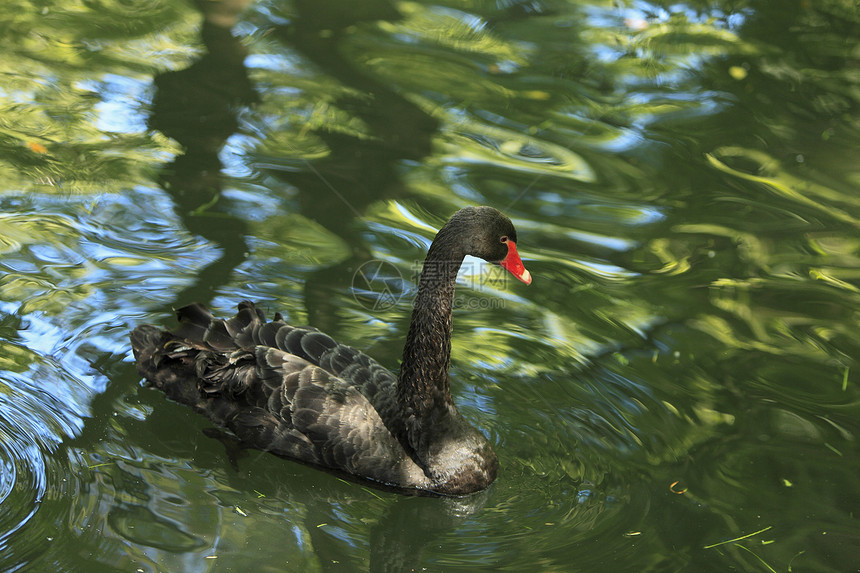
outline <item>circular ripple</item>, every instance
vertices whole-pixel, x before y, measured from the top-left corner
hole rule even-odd
[[[24,426],[22,418],[26,413],[7,401],[8,396],[4,395],[0,400],[0,469],[0,505],[3,509],[0,513],[0,548],[4,553],[4,558],[8,558],[8,540],[34,516],[46,491],[46,470],[45,459],[40,449],[27,441],[23,434],[27,431]]]
[[[55,513],[65,511],[61,507],[70,497],[64,494],[69,481],[69,472],[63,461],[64,457],[55,454],[62,439],[75,433],[81,422],[79,415],[69,406],[70,397],[58,398],[45,389],[63,380],[60,369],[46,360],[27,373],[41,382],[41,387],[26,381],[23,376],[8,370],[0,373],[0,570],[8,570],[29,562],[36,556],[44,552],[44,545],[52,540],[61,521]],[[3,347],[9,360],[6,368],[16,368],[15,352],[31,359],[36,354],[29,354],[27,349],[7,342]],[[45,515],[45,503],[52,507]]]

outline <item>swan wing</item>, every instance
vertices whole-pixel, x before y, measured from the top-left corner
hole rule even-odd
[[[339,470],[387,484],[408,484],[412,487],[422,487],[430,482],[388,429],[372,404],[357,387],[299,356],[277,348],[260,345],[250,350],[237,351],[228,357],[218,354],[218,363],[210,363],[201,376],[201,390],[212,399],[214,416],[242,440],[252,446],[303,461]]]

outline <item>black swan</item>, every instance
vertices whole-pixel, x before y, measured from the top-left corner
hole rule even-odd
[[[498,459],[487,440],[459,414],[448,391],[453,299],[456,277],[466,253],[499,264],[527,285],[532,281],[516,250],[516,231],[510,219],[491,207],[468,207],[456,212],[434,237],[423,267],[398,377],[361,352],[339,343],[315,329],[287,325],[278,313],[271,322],[250,302],[239,303],[237,316],[227,320],[216,319],[202,306],[196,303],[177,310],[179,328],[170,333],[149,325],[137,327],[130,336],[139,372],[166,395],[208,416],[215,424],[228,428],[244,445],[374,481],[393,489],[461,496],[488,488],[498,473]]]

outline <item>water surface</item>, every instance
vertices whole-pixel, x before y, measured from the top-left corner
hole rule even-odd
[[[852,1],[779,0],[508,2],[199,2],[206,14],[189,2],[6,2],[0,9],[7,49],[0,61],[0,501],[0,570],[81,571],[850,571],[860,569],[858,430],[860,417],[860,195],[856,151],[860,142],[860,14]],[[396,370],[420,263],[435,231],[458,207],[491,204],[513,218],[532,286],[506,281],[470,260],[457,292],[452,377],[454,396],[463,414],[490,438],[500,456],[501,476],[486,493],[459,500],[400,497],[259,452],[236,453],[205,433],[208,421],[140,384],[126,336],[138,323],[172,324],[172,309],[197,300],[226,316],[246,297],[300,324],[312,324]],[[370,261],[383,273],[367,284],[355,273]]]

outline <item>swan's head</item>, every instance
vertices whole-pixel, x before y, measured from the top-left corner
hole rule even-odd
[[[465,254],[481,258],[489,262],[499,264],[521,281],[527,284],[531,283],[531,275],[525,268],[517,251],[517,234],[513,224],[509,218],[492,207],[480,206],[482,207],[467,207],[457,211],[438,234],[446,240],[459,242],[465,249]]]

